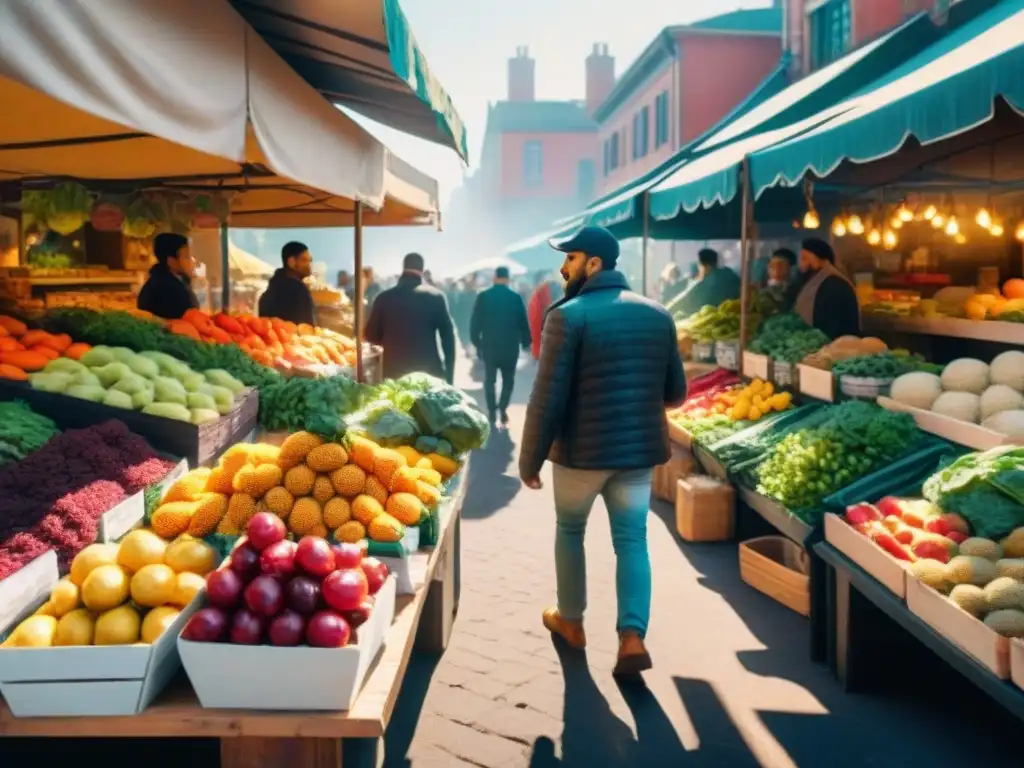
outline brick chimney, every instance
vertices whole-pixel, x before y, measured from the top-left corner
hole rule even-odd
[[[586,104],[588,112],[592,115],[608,96],[615,84],[615,58],[609,54],[608,45],[603,43],[595,43],[592,52],[586,59]]]
[[[776,6],[781,5],[783,25],[782,34],[783,51],[790,55],[789,73],[794,79],[798,79],[808,72],[809,54],[806,48],[806,30],[807,26],[806,11],[806,0],[776,0]]]
[[[508,60],[508,101],[535,101],[535,60],[529,56],[527,46],[518,46],[516,50],[516,55]]]

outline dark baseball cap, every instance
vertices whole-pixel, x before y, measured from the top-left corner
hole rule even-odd
[[[604,268],[609,269],[614,268],[620,253],[619,243],[616,237],[608,230],[603,227],[595,226],[586,226],[567,238],[553,238],[548,241],[551,247],[564,253],[581,252],[590,257],[595,257],[601,260]]]

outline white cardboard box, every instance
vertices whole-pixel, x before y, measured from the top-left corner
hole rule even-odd
[[[136,714],[145,709],[175,675],[179,667],[176,638],[202,598],[196,597],[153,645],[56,647],[52,648],[7,648],[0,650],[0,691],[15,717],[115,716]],[[36,594],[36,599],[25,605],[12,622],[2,628],[5,632],[44,603],[57,580],[56,557],[44,589]]]
[[[745,377],[752,379],[760,379],[766,381],[770,379],[770,359],[768,356],[747,351],[744,351],[742,372]]]
[[[116,542],[144,520],[145,514],[145,501],[144,492],[139,492],[129,497],[101,516],[99,523],[98,541],[104,543]]]
[[[58,578],[58,562],[55,550],[50,550],[0,581],[0,637],[4,634],[8,628],[26,614],[28,608],[40,604],[40,598],[47,599]]]
[[[391,575],[377,594],[374,608],[368,621],[358,629],[358,645],[336,648],[250,646],[225,643],[198,643],[178,638],[178,646],[183,664],[202,707],[210,709],[281,710],[306,711],[343,711],[349,709],[358,695],[370,667],[383,647],[395,613],[396,579]]]
[[[833,373],[829,370],[824,370],[799,363],[798,367],[799,377],[799,391],[803,394],[827,402],[835,402],[835,383]]]
[[[992,630],[981,621],[960,608],[948,598],[913,577],[907,577],[906,600],[909,610],[958,647],[992,672],[998,679],[1010,679],[1010,641]]]
[[[408,595],[415,594],[417,587],[423,583],[425,576],[425,563],[427,558],[415,556],[419,549],[420,530],[418,526],[408,526],[401,542],[407,553],[404,557],[380,556],[376,558],[388,567],[390,573],[395,575],[397,582],[397,595]]]

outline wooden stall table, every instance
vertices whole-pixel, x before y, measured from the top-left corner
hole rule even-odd
[[[821,542],[813,548],[826,566],[828,586],[828,660],[839,681],[849,693],[864,690],[872,665],[872,655],[878,653],[881,646],[887,654],[893,650],[888,644],[880,645],[880,618],[886,617],[900,627],[1015,716],[1024,720],[1024,691],[1007,680],[1000,680],[988,669],[909,610],[903,600],[827,542]]]
[[[383,736],[390,722],[413,649],[435,653],[446,649],[458,608],[460,588],[460,515],[467,482],[467,460],[451,497],[442,507],[437,546],[412,556],[420,561],[412,564],[411,571],[419,576],[416,594],[398,597],[395,617],[382,651],[371,670],[353,707],[345,712],[210,710],[201,707],[183,671],[146,711],[134,716],[15,718],[0,698],[0,737],[143,738],[219,738],[221,768],[369,768],[383,764]]]

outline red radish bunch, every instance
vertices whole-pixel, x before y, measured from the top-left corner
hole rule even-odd
[[[297,543],[286,540],[286,526],[275,514],[261,512],[252,517],[247,529],[247,538],[233,552],[226,565],[207,577],[207,606],[196,612],[182,631],[183,639],[200,642],[229,642],[235,644],[287,646],[342,647],[356,642],[356,629],[366,621],[373,609],[374,597],[388,576],[387,567],[375,558],[366,557],[362,548],[354,544],[331,544],[321,537],[306,536]]]

